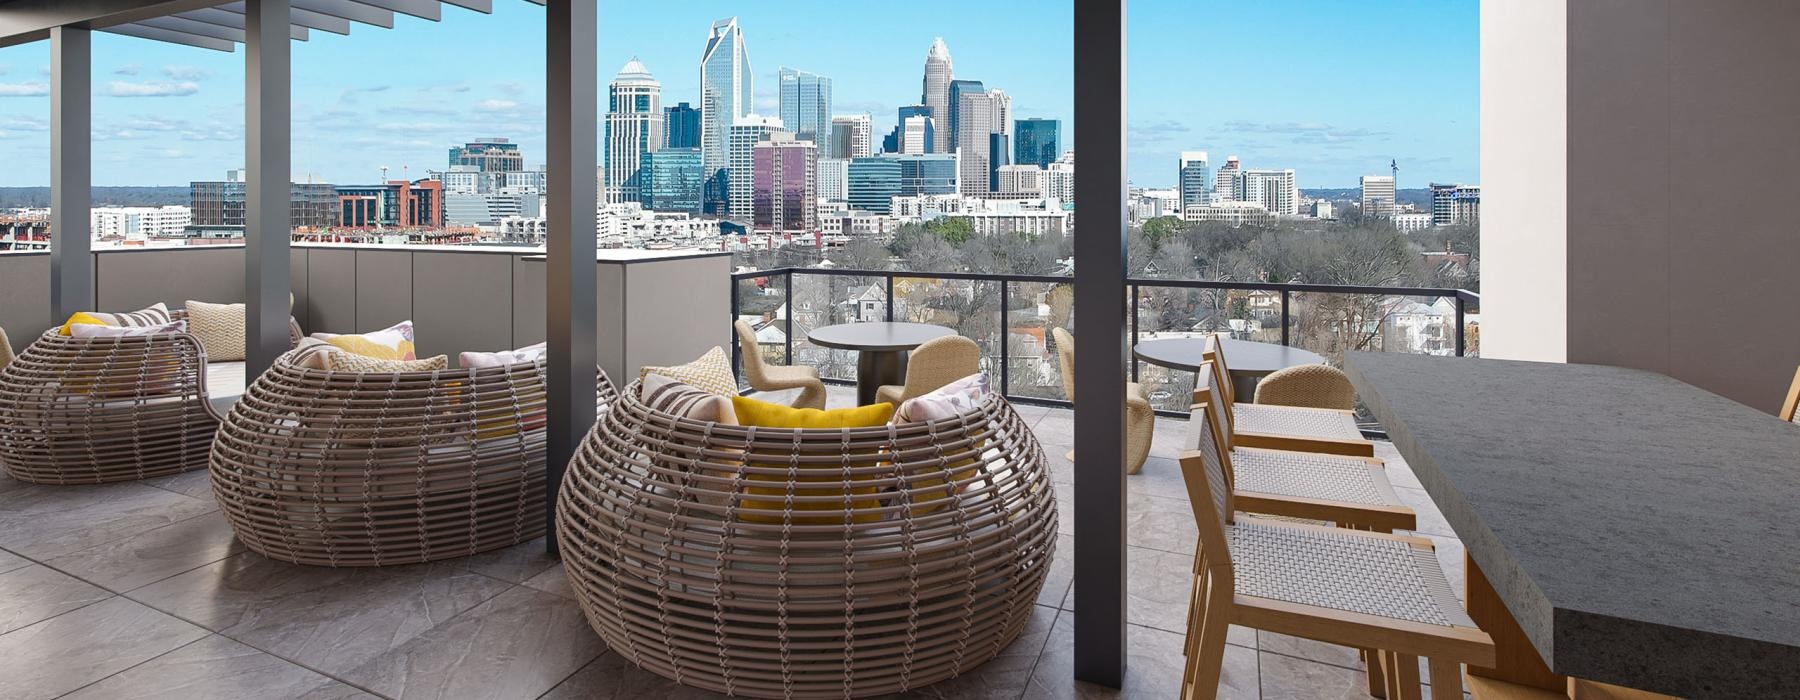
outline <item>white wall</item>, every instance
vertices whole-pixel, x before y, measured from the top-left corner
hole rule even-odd
[[[1480,97],[1482,212],[1482,321],[1481,354],[1485,357],[1562,362],[1568,357],[1567,56],[1568,0],[1483,0],[1480,13],[1481,91]]]

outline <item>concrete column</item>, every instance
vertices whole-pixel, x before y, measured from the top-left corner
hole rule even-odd
[[[248,378],[258,375],[289,347],[290,242],[291,234],[291,91],[290,0],[249,0],[246,4],[246,159],[245,286],[247,299],[246,354]]]
[[[84,28],[61,26],[50,28],[52,89],[51,94],[51,317],[58,324],[77,311],[94,310],[94,278],[90,228],[92,152],[91,109],[91,32]]]

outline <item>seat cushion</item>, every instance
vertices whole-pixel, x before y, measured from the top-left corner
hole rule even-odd
[[[733,409],[741,425],[763,427],[831,430],[886,425],[892,416],[893,404],[881,403],[861,407],[827,410],[790,407],[733,395]],[[784,521],[780,514],[756,514],[748,511],[780,512],[790,489],[784,484],[770,487],[746,487],[745,494],[762,497],[742,500],[745,512],[740,516],[750,522],[779,523]],[[844,487],[839,465],[806,465],[798,467],[803,470],[815,468],[830,476],[794,478],[793,494],[804,496],[839,495]],[[760,448],[746,457],[751,466],[790,468],[792,451],[775,452]],[[875,486],[849,488],[852,495],[869,497],[851,501],[851,510],[872,510],[881,506]],[[795,525],[841,524],[842,519],[835,516],[793,516]],[[794,511],[816,511],[839,510],[843,503],[797,502],[793,504]],[[748,480],[758,482],[786,482],[783,477],[753,473]],[[882,517],[875,513],[856,513],[850,517],[856,522],[876,522]],[[874,476],[852,477],[852,481],[869,480]]]
[[[209,361],[206,365],[206,397],[214,410],[220,415],[226,414],[246,390],[246,363],[241,361]]]
[[[1237,403],[1233,405],[1234,432],[1282,435],[1298,437],[1349,440],[1364,439],[1353,415],[1333,410],[1300,408]]]

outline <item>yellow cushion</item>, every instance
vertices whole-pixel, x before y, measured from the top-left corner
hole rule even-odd
[[[77,325],[107,325],[104,321],[86,312],[75,312],[59,330],[59,335],[67,337],[72,335],[72,326]]]
[[[667,367],[647,366],[640,369],[640,380],[646,375],[653,373],[676,379],[699,389],[723,396],[734,396],[738,393],[736,379],[733,373],[730,356],[721,347],[715,346],[699,358],[687,364]]]
[[[355,354],[383,360],[416,360],[413,323],[408,320],[385,329],[359,334],[339,334],[315,333],[312,337],[321,340],[330,345]]]
[[[777,428],[832,429],[883,426],[892,418],[893,404],[882,403],[861,407],[827,410],[791,407],[733,395],[732,404],[740,425]],[[741,502],[746,510],[781,511],[787,494],[787,488],[747,487],[747,494],[770,497],[766,499],[746,499]],[[789,463],[773,452],[759,452],[750,454],[752,467],[786,467]],[[796,517],[792,518],[795,524],[842,524],[839,517]],[[841,505],[833,503],[795,503],[795,510],[839,510]],[[873,510],[882,504],[877,497],[852,501],[851,508]],[[782,516],[743,514],[743,519],[753,522],[781,523]],[[798,483],[817,482],[841,483],[841,475],[796,478]],[[881,519],[880,513],[872,513],[853,515],[854,522],[873,522]],[[795,495],[828,495],[828,491],[798,487]],[[851,489],[853,495],[875,495],[878,488],[871,486]],[[750,475],[751,481],[786,481],[780,476]],[[804,465],[801,467],[837,471],[837,467]],[[876,477],[871,475],[852,478],[865,481]],[[758,461],[759,456],[773,461]]]

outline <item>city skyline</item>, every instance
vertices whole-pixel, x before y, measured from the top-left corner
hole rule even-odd
[[[1421,187],[1428,181],[1477,182],[1475,3],[1391,2],[1351,12],[1327,2],[1295,1],[1280,8],[1145,0],[1133,4],[1132,82],[1130,102],[1130,177],[1138,186],[1172,187],[1180,150],[1209,150],[1217,160],[1233,153],[1257,167],[1295,168],[1303,188],[1353,187],[1358,176],[1382,171],[1390,159],[1400,161],[1402,188]],[[1069,13],[1032,13],[1033,32],[993,32],[993,25],[1021,21],[1007,6],[926,2],[903,18],[880,17],[880,30],[856,30],[861,10],[834,5],[845,29],[799,34],[788,8],[700,1],[653,8],[606,2],[600,9],[600,92],[618,67],[636,55],[663,86],[664,104],[698,103],[699,60],[711,22],[736,15],[750,52],[755,84],[752,112],[776,116],[779,67],[798,67],[833,79],[835,115],[870,113],[875,135],[892,130],[898,107],[918,102],[924,54],[940,35],[955,58],[956,77],[974,79],[1014,97],[1013,119],[1046,118],[1062,122],[1064,150],[1073,146],[1070,72]],[[394,30],[338,36],[317,32],[294,51],[294,174],[339,183],[374,183],[385,165],[391,178],[418,178],[439,167],[444,146],[490,135],[519,141],[529,163],[543,162],[542,66],[532,51],[490,52],[463,62],[446,45],[493,41],[494,34],[541,37],[542,9],[503,1],[490,17],[447,7],[442,25],[399,16]],[[242,164],[242,56],[99,34],[95,35],[95,185],[181,185]],[[42,43],[0,49],[0,155],[14,165],[0,175],[0,185],[42,185],[48,180],[47,46]],[[394,55],[429,55],[448,70],[368,71]],[[1324,72],[1343,67],[1350,47],[1370,66],[1392,65],[1392,80],[1372,83],[1366,71]],[[1289,59],[1281,62],[1244,58],[1256,70],[1234,69],[1230,56],[1276,49]],[[1175,21],[1206,18],[1205,41],[1192,43]],[[1358,31],[1391,34],[1380,49],[1367,49]],[[1269,44],[1272,34],[1307,40],[1293,46]],[[1455,79],[1425,81],[1439,71]]]

